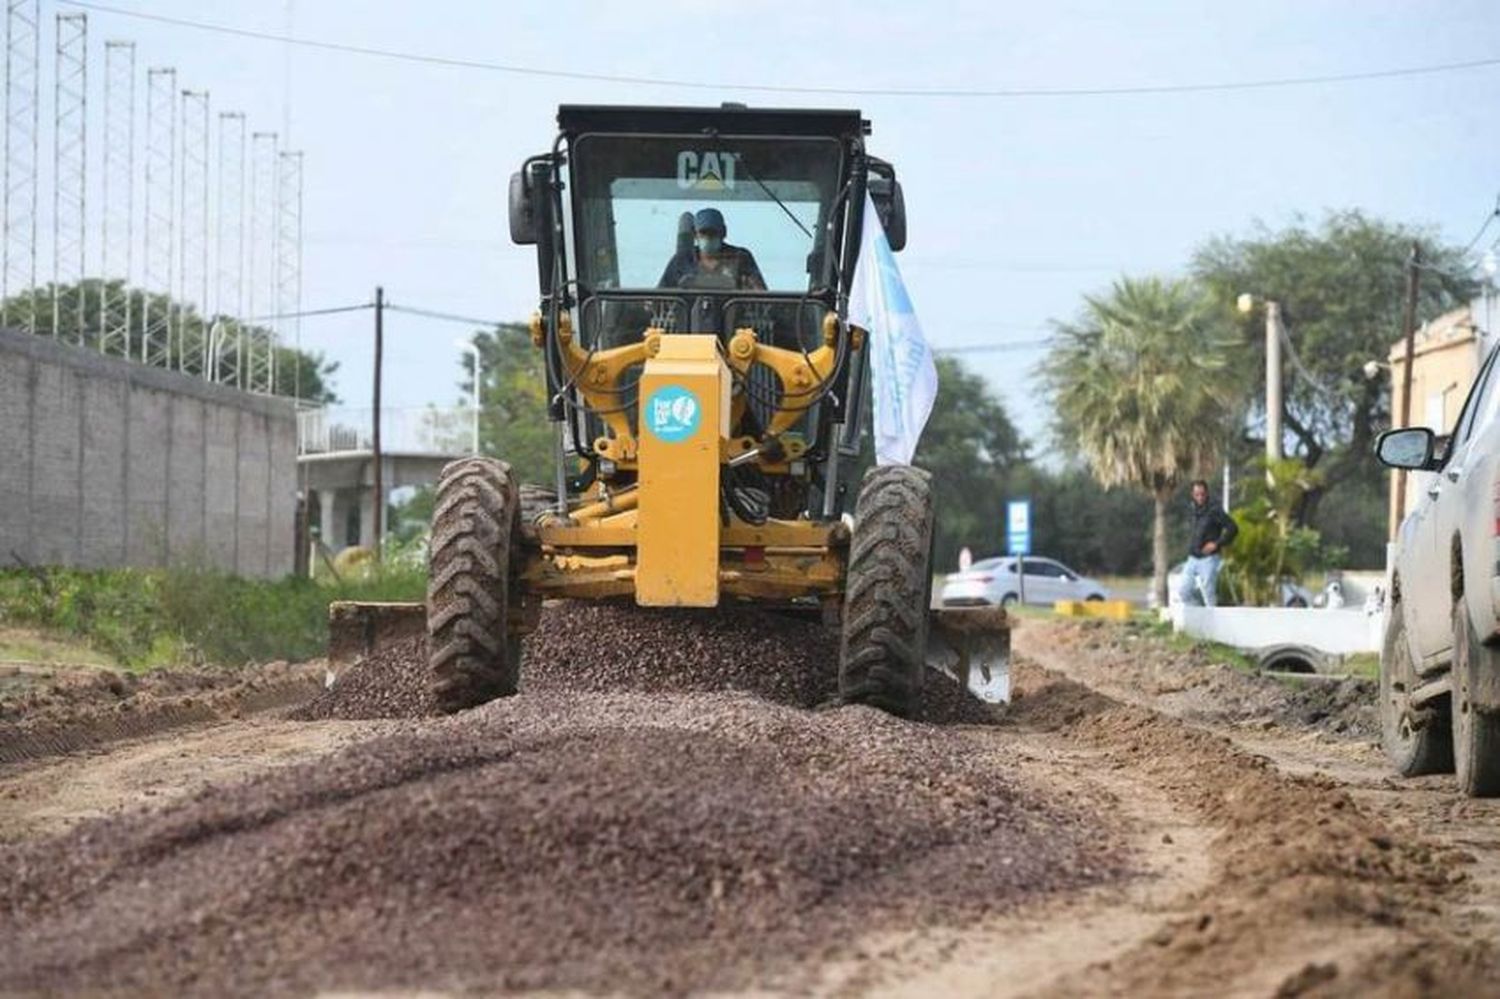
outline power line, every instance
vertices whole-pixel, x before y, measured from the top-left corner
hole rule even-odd
[[[384,305],[387,311],[397,312],[439,320],[485,327],[499,327],[507,324],[497,320],[483,319],[426,309],[418,307],[394,305],[388,302]]]
[[[63,0],[69,6],[205,31],[322,50],[412,62],[539,77],[702,90],[881,97],[1010,99],[1149,95],[1236,91],[1358,82],[1471,70],[1500,66],[1500,57],[1351,73],[1282,77],[1243,81],[1217,81],[1177,84],[1042,88],[962,89],[853,88],[715,82],[571,71],[427,54],[369,46],[301,38],[120,8],[87,0]]]
[[[1047,346],[1053,342],[1051,338],[1040,338],[1031,340],[986,344],[961,345],[949,347],[932,347],[933,352],[939,354],[966,354],[999,353],[1035,349]]]
[[[1497,194],[1496,204],[1493,210],[1487,215],[1476,233],[1463,250],[1462,255],[1466,256],[1473,250],[1496,217],[1500,215],[1500,194]]]
[[[264,322],[278,320],[319,316],[368,310],[374,308],[373,302],[354,305],[326,308],[248,317],[235,320],[241,323]]]

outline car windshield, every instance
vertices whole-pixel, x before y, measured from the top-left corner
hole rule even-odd
[[[587,135],[575,143],[571,171],[575,189],[577,257],[580,280],[591,289],[639,290],[682,286],[699,277],[694,241],[696,220],[722,218],[724,231],[719,234],[733,265],[721,291],[747,288],[794,293],[806,292],[821,274],[818,235],[834,201],[840,169],[841,145],[830,139],[759,139],[695,136],[644,138],[637,136]],[[720,286],[705,278],[692,286],[713,289]]]

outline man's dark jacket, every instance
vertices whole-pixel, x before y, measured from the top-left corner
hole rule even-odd
[[[1230,545],[1239,531],[1235,521],[1217,505],[1210,501],[1202,505],[1193,504],[1189,549],[1190,555],[1194,557],[1205,557],[1203,546],[1209,542],[1215,542],[1217,546],[1216,553]]]
[[[752,254],[748,249],[725,243],[716,255],[720,264],[716,271],[703,273],[724,278],[728,286],[740,289],[762,289],[766,287],[764,279]],[[693,286],[693,279],[702,271],[697,250],[691,247],[675,255],[668,263],[658,284],[662,288]]]

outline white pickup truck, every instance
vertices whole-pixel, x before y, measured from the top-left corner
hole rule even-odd
[[[1375,449],[1380,462],[1418,477],[1417,499],[1400,526],[1394,559],[1392,591],[1380,666],[1383,743],[1393,764],[1404,776],[1455,769],[1461,789],[1470,796],[1500,796],[1500,545],[1500,419],[1500,366],[1493,351],[1482,366],[1451,435],[1445,437],[1420,426],[1390,430],[1380,436]]]

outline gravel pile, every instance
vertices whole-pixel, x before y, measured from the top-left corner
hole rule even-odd
[[[857,954],[861,937],[900,926],[962,925],[1041,894],[1106,881],[1123,873],[1117,833],[1100,815],[1049,803],[1012,781],[1004,755],[977,730],[907,723],[864,708],[809,712],[736,693],[601,693],[536,689],[457,716],[434,721],[239,785],[213,790],[163,809],[85,824],[56,840],[23,844],[0,858],[0,992],[121,990],[154,994],[245,995],[343,989],[567,989],[650,992],[789,986],[790,963],[804,957]]]
[[[652,609],[620,604],[561,602],[544,605],[538,629],[524,640],[521,695],[542,692],[604,693],[633,691],[642,693],[740,691],[778,704],[809,708],[832,703],[837,689],[838,634],[815,620],[748,607],[727,606],[710,610]],[[420,638],[391,644],[345,671],[327,692],[298,711],[295,717],[306,719],[420,718],[439,713],[429,693],[425,646]],[[925,721],[983,723],[994,720],[991,711],[938,674],[927,673]]]

